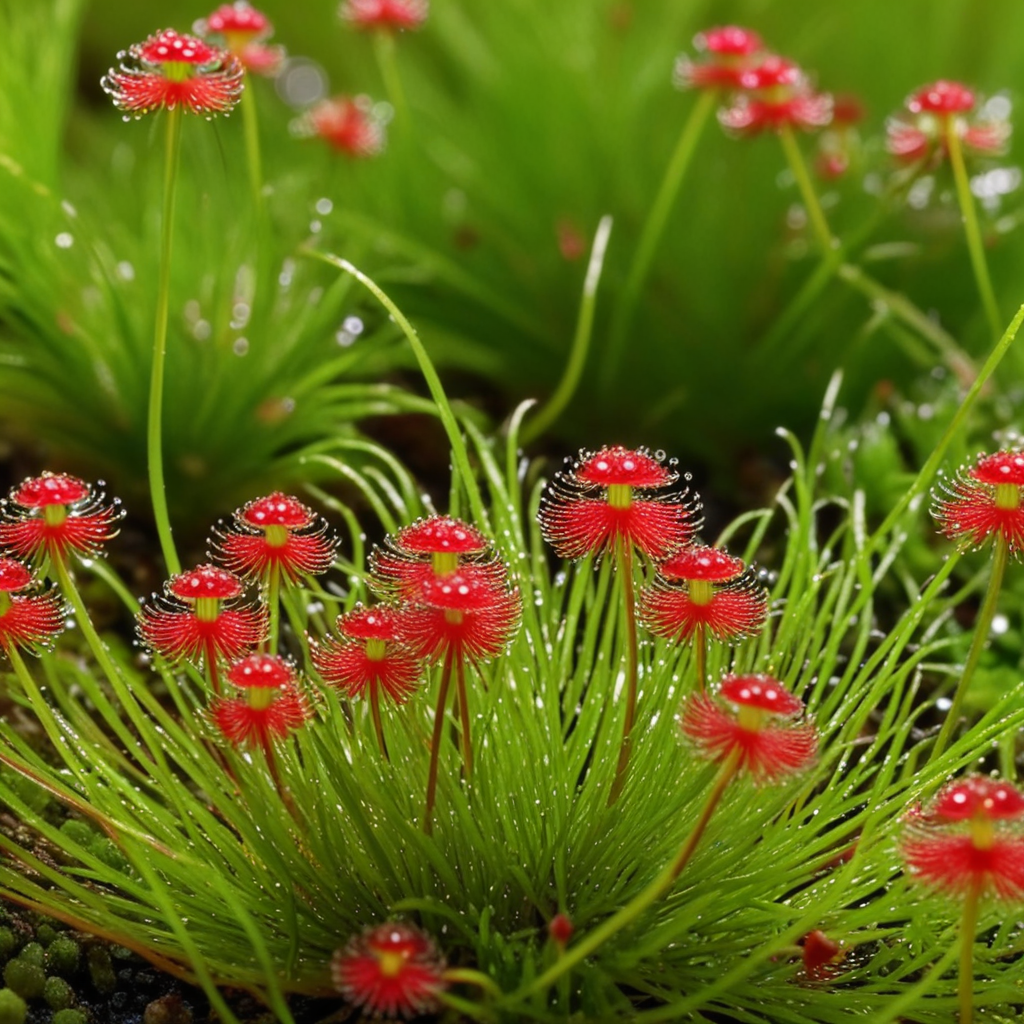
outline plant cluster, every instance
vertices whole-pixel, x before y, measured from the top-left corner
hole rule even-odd
[[[0,723],[0,798],[25,828],[0,832],[0,890],[8,899],[143,955],[158,968],[202,987],[221,1021],[239,1021],[224,987],[248,990],[283,1024],[296,1024],[295,996],[329,997],[369,1016],[501,1020],[725,1020],[801,1024],[866,1017],[879,1021],[1013,1018],[1021,1006],[1024,929],[1005,908],[1024,899],[1024,796],[1015,784],[1022,684],[979,707],[968,700],[1022,536],[1024,457],[1016,446],[979,457],[933,489],[932,514],[955,552],[915,562],[923,501],[1024,319],[1024,309],[1002,330],[964,160],[1002,147],[1007,127],[980,117],[971,90],[946,80],[918,90],[889,128],[889,149],[907,168],[897,192],[947,160],[954,176],[979,298],[994,339],[986,364],[965,374],[962,399],[916,475],[876,521],[860,480],[850,479],[834,381],[809,446],[786,434],[793,470],[768,507],[745,513],[707,542],[700,499],[663,453],[616,443],[582,451],[555,474],[522,456],[522,442],[560,417],[582,379],[610,222],[594,236],[574,348],[561,386],[539,413],[522,404],[498,433],[449,401],[423,341],[388,293],[349,260],[306,243],[303,255],[368,290],[421,371],[431,400],[395,399],[394,407],[426,409],[441,422],[452,458],[448,508],[440,513],[397,457],[355,435],[355,410],[371,391],[349,391],[330,415],[345,420],[346,437],[284,453],[276,469],[302,483],[302,498],[277,488],[244,503],[210,532],[204,557],[183,567],[164,467],[177,380],[171,294],[183,256],[175,216],[184,114],[216,115],[243,104],[252,272],[264,285],[278,270],[266,255],[271,222],[250,75],[282,66],[266,16],[241,2],[215,9],[193,35],[166,28],[127,49],[103,86],[128,119],[158,112],[166,131],[148,363],[124,356],[145,386],[145,458],[156,532],[168,580],[149,601],[102,556],[115,549],[125,513],[101,488],[67,472],[45,471],[13,487],[0,513],[0,643],[14,716]],[[822,262],[787,315],[792,322],[835,275],[874,299],[890,294],[851,258],[859,242],[835,239],[795,131],[825,127],[838,107],[790,60],[767,51],[756,32],[733,25],[706,31],[676,67],[677,84],[700,92],[630,264],[602,370],[615,378],[637,301],[703,125],[716,108],[727,131],[778,135]],[[411,121],[396,58],[396,32],[422,25],[428,6],[412,0],[348,0],[341,17],[371,33],[395,118],[391,146],[409,146]],[[380,152],[383,127],[357,99],[339,97],[311,107],[298,125],[357,157]],[[818,154],[832,179],[856,162],[856,107],[849,103]],[[985,573],[956,584],[960,560],[991,540],[992,562],[981,607],[969,631],[952,622]],[[96,592],[111,594],[138,630],[135,648],[93,612]],[[268,331],[289,308],[257,291],[234,317]],[[950,359],[960,351],[904,297],[897,315]],[[338,356],[300,378],[312,396],[352,363]],[[267,345],[267,370],[296,349]]]

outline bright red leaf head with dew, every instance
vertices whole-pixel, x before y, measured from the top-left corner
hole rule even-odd
[[[227,741],[235,747],[258,746],[263,748],[287,738],[290,733],[304,725],[312,713],[307,702],[298,689],[294,667],[282,657],[269,654],[253,654],[232,664],[227,673],[227,680],[234,687],[245,692],[242,697],[216,699],[209,709],[210,718]]]
[[[337,540],[330,534],[327,522],[294,497],[275,491],[268,496],[253,500],[235,512],[230,526],[215,531],[211,546],[219,559],[229,568],[243,577],[267,581],[275,571],[285,582],[294,583],[302,577],[323,574],[329,570],[335,558]]]
[[[942,79],[918,90],[909,97],[903,110],[891,118],[887,125],[887,150],[900,162],[909,164],[918,162],[939,163],[948,156],[949,132],[954,132],[967,155],[984,156],[1004,153],[1012,129],[1005,114],[994,114],[984,107],[979,108],[975,93],[962,83]]]
[[[801,69],[791,61],[776,55],[769,55],[757,65],[744,72],[741,83],[745,91],[738,95],[731,105],[719,111],[719,122],[729,131],[742,136],[754,135],[766,130],[778,132],[785,128],[813,131],[828,125],[832,117],[832,99],[830,95],[816,92]]]
[[[264,41],[273,34],[273,27],[266,15],[243,0],[237,0],[232,4],[223,4],[205,19],[197,23],[196,28],[201,35],[214,35],[223,39],[225,48],[238,59],[246,70],[268,75],[276,74],[286,56],[283,47],[265,45]]]
[[[137,118],[158,109],[179,110],[207,116],[230,112],[239,100],[243,86],[244,68],[235,56],[196,37],[166,28],[119,54],[120,66],[103,77],[101,84],[119,109]]]
[[[478,528],[462,520],[448,515],[434,515],[410,524],[388,538],[383,548],[375,547],[371,557],[371,587],[383,596],[415,600],[423,584],[457,571],[463,566],[471,566],[476,577],[486,576],[499,588],[507,579],[507,569],[491,552],[491,542]]]
[[[427,18],[429,11],[429,0],[344,0],[339,9],[339,17],[357,29],[393,31],[398,30],[414,30],[420,28]]]
[[[35,650],[50,643],[63,629],[65,624],[64,605],[55,591],[25,594],[21,592],[35,585],[35,580],[29,568],[15,559],[0,557],[0,649],[8,652],[15,648]]]
[[[656,635],[677,641],[689,640],[702,628],[720,641],[734,641],[758,634],[767,617],[767,593],[747,569],[742,560],[720,549],[695,544],[683,548],[660,565],[655,582],[643,588],[640,595],[639,616],[646,628]]]
[[[324,682],[337,688],[347,697],[358,698],[375,689],[396,703],[404,703],[415,690],[422,675],[419,661],[402,641],[403,611],[380,605],[369,608],[357,608],[338,617],[337,627],[346,639],[340,642],[330,638],[312,649],[313,663]]]
[[[366,97],[337,96],[319,101],[305,114],[306,131],[321,138],[333,149],[351,158],[365,158],[375,156],[383,149],[385,136],[382,124],[372,111],[372,106]]]
[[[94,557],[103,545],[117,535],[123,514],[117,500],[107,502],[103,493],[90,484],[70,475],[45,473],[41,476],[27,479],[11,491],[8,501],[4,503],[0,525],[0,547],[19,558],[36,561],[44,557],[66,561],[72,553],[84,558]]]
[[[214,665],[219,660],[231,661],[240,657],[264,639],[268,625],[266,609],[233,605],[244,589],[242,581],[233,573],[213,565],[203,565],[174,577],[165,585],[166,596],[144,604],[138,616],[138,629],[143,642],[154,651],[169,661],[186,659],[196,664],[201,660]]]
[[[371,929],[351,939],[345,947],[336,951],[331,962],[331,973],[335,987],[351,1003],[370,1016],[406,1019],[434,1012],[440,1007],[436,996],[448,986],[444,978],[445,963],[431,940],[412,925],[400,922],[390,922]]]
[[[941,482],[938,491],[934,493],[931,511],[942,534],[959,544],[962,549],[978,548],[994,535],[1000,537],[1018,558],[1024,546],[1024,452],[1005,450],[978,459],[973,465],[961,468],[953,479]]]
[[[991,894],[1002,900],[1024,902],[1024,794],[1011,783],[978,776],[970,776],[945,785],[928,807],[914,805],[905,817],[900,849],[912,877],[937,891],[955,897]]]
[[[468,566],[454,573],[425,580],[416,599],[405,608],[402,617],[402,637],[416,656],[430,660],[438,660],[450,653],[456,658],[468,658],[475,661],[489,659],[502,653],[519,628],[521,613],[519,590],[496,584],[490,574]]]
[[[662,559],[689,541],[700,526],[700,502],[687,491],[667,491],[680,477],[671,465],[644,450],[610,446],[593,453],[583,451],[570,469],[555,474],[544,493],[539,514],[541,532],[560,557],[571,559],[613,552],[620,542],[655,559]]]
[[[722,89],[741,89],[744,74],[757,64],[763,49],[762,40],[756,32],[738,26],[730,25],[710,29],[700,33],[694,38],[694,45],[703,57],[696,62],[684,54],[677,59],[674,77],[676,84],[681,88]]]
[[[686,699],[680,719],[680,730],[701,757],[719,763],[735,756],[736,770],[749,772],[756,781],[775,782],[806,769],[816,761],[818,746],[817,729],[810,723],[793,721],[803,710],[803,703],[788,691],[783,684],[771,676],[759,675],[728,675],[722,679],[717,700],[701,692]]]

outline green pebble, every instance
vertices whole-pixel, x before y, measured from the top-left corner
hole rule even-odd
[[[42,967],[45,961],[45,952],[42,946],[39,942],[31,942],[25,945],[18,956],[19,960],[32,965]]]
[[[73,989],[64,979],[54,976],[47,978],[43,992],[43,998],[49,1007],[54,1010],[59,1010],[67,1008],[73,1005],[75,998]]]
[[[48,947],[59,933],[52,925],[46,924],[40,924],[36,930],[36,940],[44,947]]]
[[[88,1019],[86,1013],[77,1009],[61,1009],[54,1014],[52,1018],[51,1024],[88,1024]]]
[[[80,948],[78,943],[72,938],[64,933],[56,937],[47,949],[47,966],[50,972],[61,975],[70,975],[77,969],[80,956]]]
[[[18,940],[12,929],[8,927],[0,927],[0,959],[8,959],[17,948],[18,944]]]
[[[99,993],[106,995],[115,991],[117,983],[115,974],[112,966],[110,954],[106,948],[101,946],[94,946],[88,950],[87,960],[89,972],[93,985]]]
[[[5,988],[0,991],[0,1024],[24,1024],[27,1013],[27,1007],[23,999],[9,988]]]
[[[24,961],[20,957],[8,962],[3,971],[3,977],[7,986],[19,995],[26,999],[33,999],[41,996],[45,985],[46,976],[42,967],[36,964]],[[1,1017],[0,1024],[4,1024]]]

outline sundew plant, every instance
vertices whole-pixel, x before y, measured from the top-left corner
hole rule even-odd
[[[0,894],[17,905],[130,950],[205,993],[214,1020],[248,1024],[242,992],[281,1024],[380,1017],[484,1021],[947,1022],[1016,1021],[1024,1005],[1024,792],[1016,786],[1024,682],[994,687],[992,637],[1006,633],[1024,535],[1024,452],[1005,433],[958,467],[1024,320],[1024,306],[1007,324],[991,278],[967,160],[995,158],[1010,137],[1005,115],[950,78],[919,86],[888,125],[887,147],[897,169],[880,209],[926,180],[950,182],[988,348],[975,362],[936,321],[857,262],[864,239],[835,234],[801,134],[827,129],[815,158],[830,181],[859,160],[856,104],[837,102],[747,26],[708,27],[674,67],[691,109],[600,333],[595,326],[613,217],[586,238],[582,296],[564,375],[545,403],[522,402],[499,424],[449,396],[426,339],[397,302],[365,239],[346,250],[288,224],[288,187],[267,184],[254,79],[286,61],[264,13],[238,2],[217,8],[188,31],[161,27],[120,54],[102,84],[130,132],[151,121],[155,204],[141,238],[61,203],[29,141],[0,160],[13,189],[2,202],[4,391],[20,409],[53,410],[72,391],[102,409],[129,400],[93,437],[75,435],[76,410],[50,424],[55,459],[13,485],[0,511],[0,669],[12,713],[0,722],[0,800],[20,827],[0,829]],[[861,455],[880,423],[848,423],[841,371],[832,376],[811,436],[778,430],[789,471],[766,501],[725,521],[676,458],[625,438],[600,436],[560,465],[535,450],[575,397],[589,361],[611,387],[631,351],[633,322],[701,132],[714,114],[730,133],[778,138],[815,268],[775,326],[778,347],[835,281],[876,303],[908,348],[944,362],[957,392],[934,429],[909,436],[882,488]],[[356,162],[417,150],[399,50],[408,33],[430,28],[427,0],[345,0],[338,14],[372,49],[389,104],[340,95],[310,103],[294,132]],[[237,109],[240,145],[226,150],[248,216],[195,244],[179,211],[196,183],[182,168],[188,139]],[[422,483],[398,454],[362,433],[365,418],[387,412],[424,413],[451,460],[443,482]],[[19,202],[47,231],[71,217],[82,267],[63,268],[61,281],[92,281],[57,303],[45,253],[16,215]],[[107,456],[127,483],[126,501],[63,463],[102,445],[112,426],[136,454]],[[190,494],[224,466],[222,502],[253,485],[197,545]],[[207,350],[195,330],[205,307],[177,311],[195,262],[226,323]],[[356,310],[379,326],[351,350],[333,340]],[[418,372],[402,386],[373,378],[400,365]],[[78,6],[56,6],[70,40]],[[123,287],[139,275],[147,301],[136,304]],[[9,31],[27,34],[33,20],[6,13]],[[243,328],[250,376],[235,371]],[[146,569],[163,581],[157,593],[142,592]]]

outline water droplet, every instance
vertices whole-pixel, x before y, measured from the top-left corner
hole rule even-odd
[[[127,261],[120,261],[116,266],[116,271],[119,278],[124,281],[132,281],[135,277],[135,271],[133,265]]]
[[[328,198],[324,197],[317,200],[315,207],[316,212],[322,216],[325,216],[331,213],[333,209],[333,202]]]
[[[249,343],[247,339],[243,337],[238,337],[233,344],[232,349],[235,354],[241,357],[247,355],[249,350]]]
[[[59,249],[68,249],[74,244],[74,238],[69,232],[60,232],[55,238],[55,243]]]

